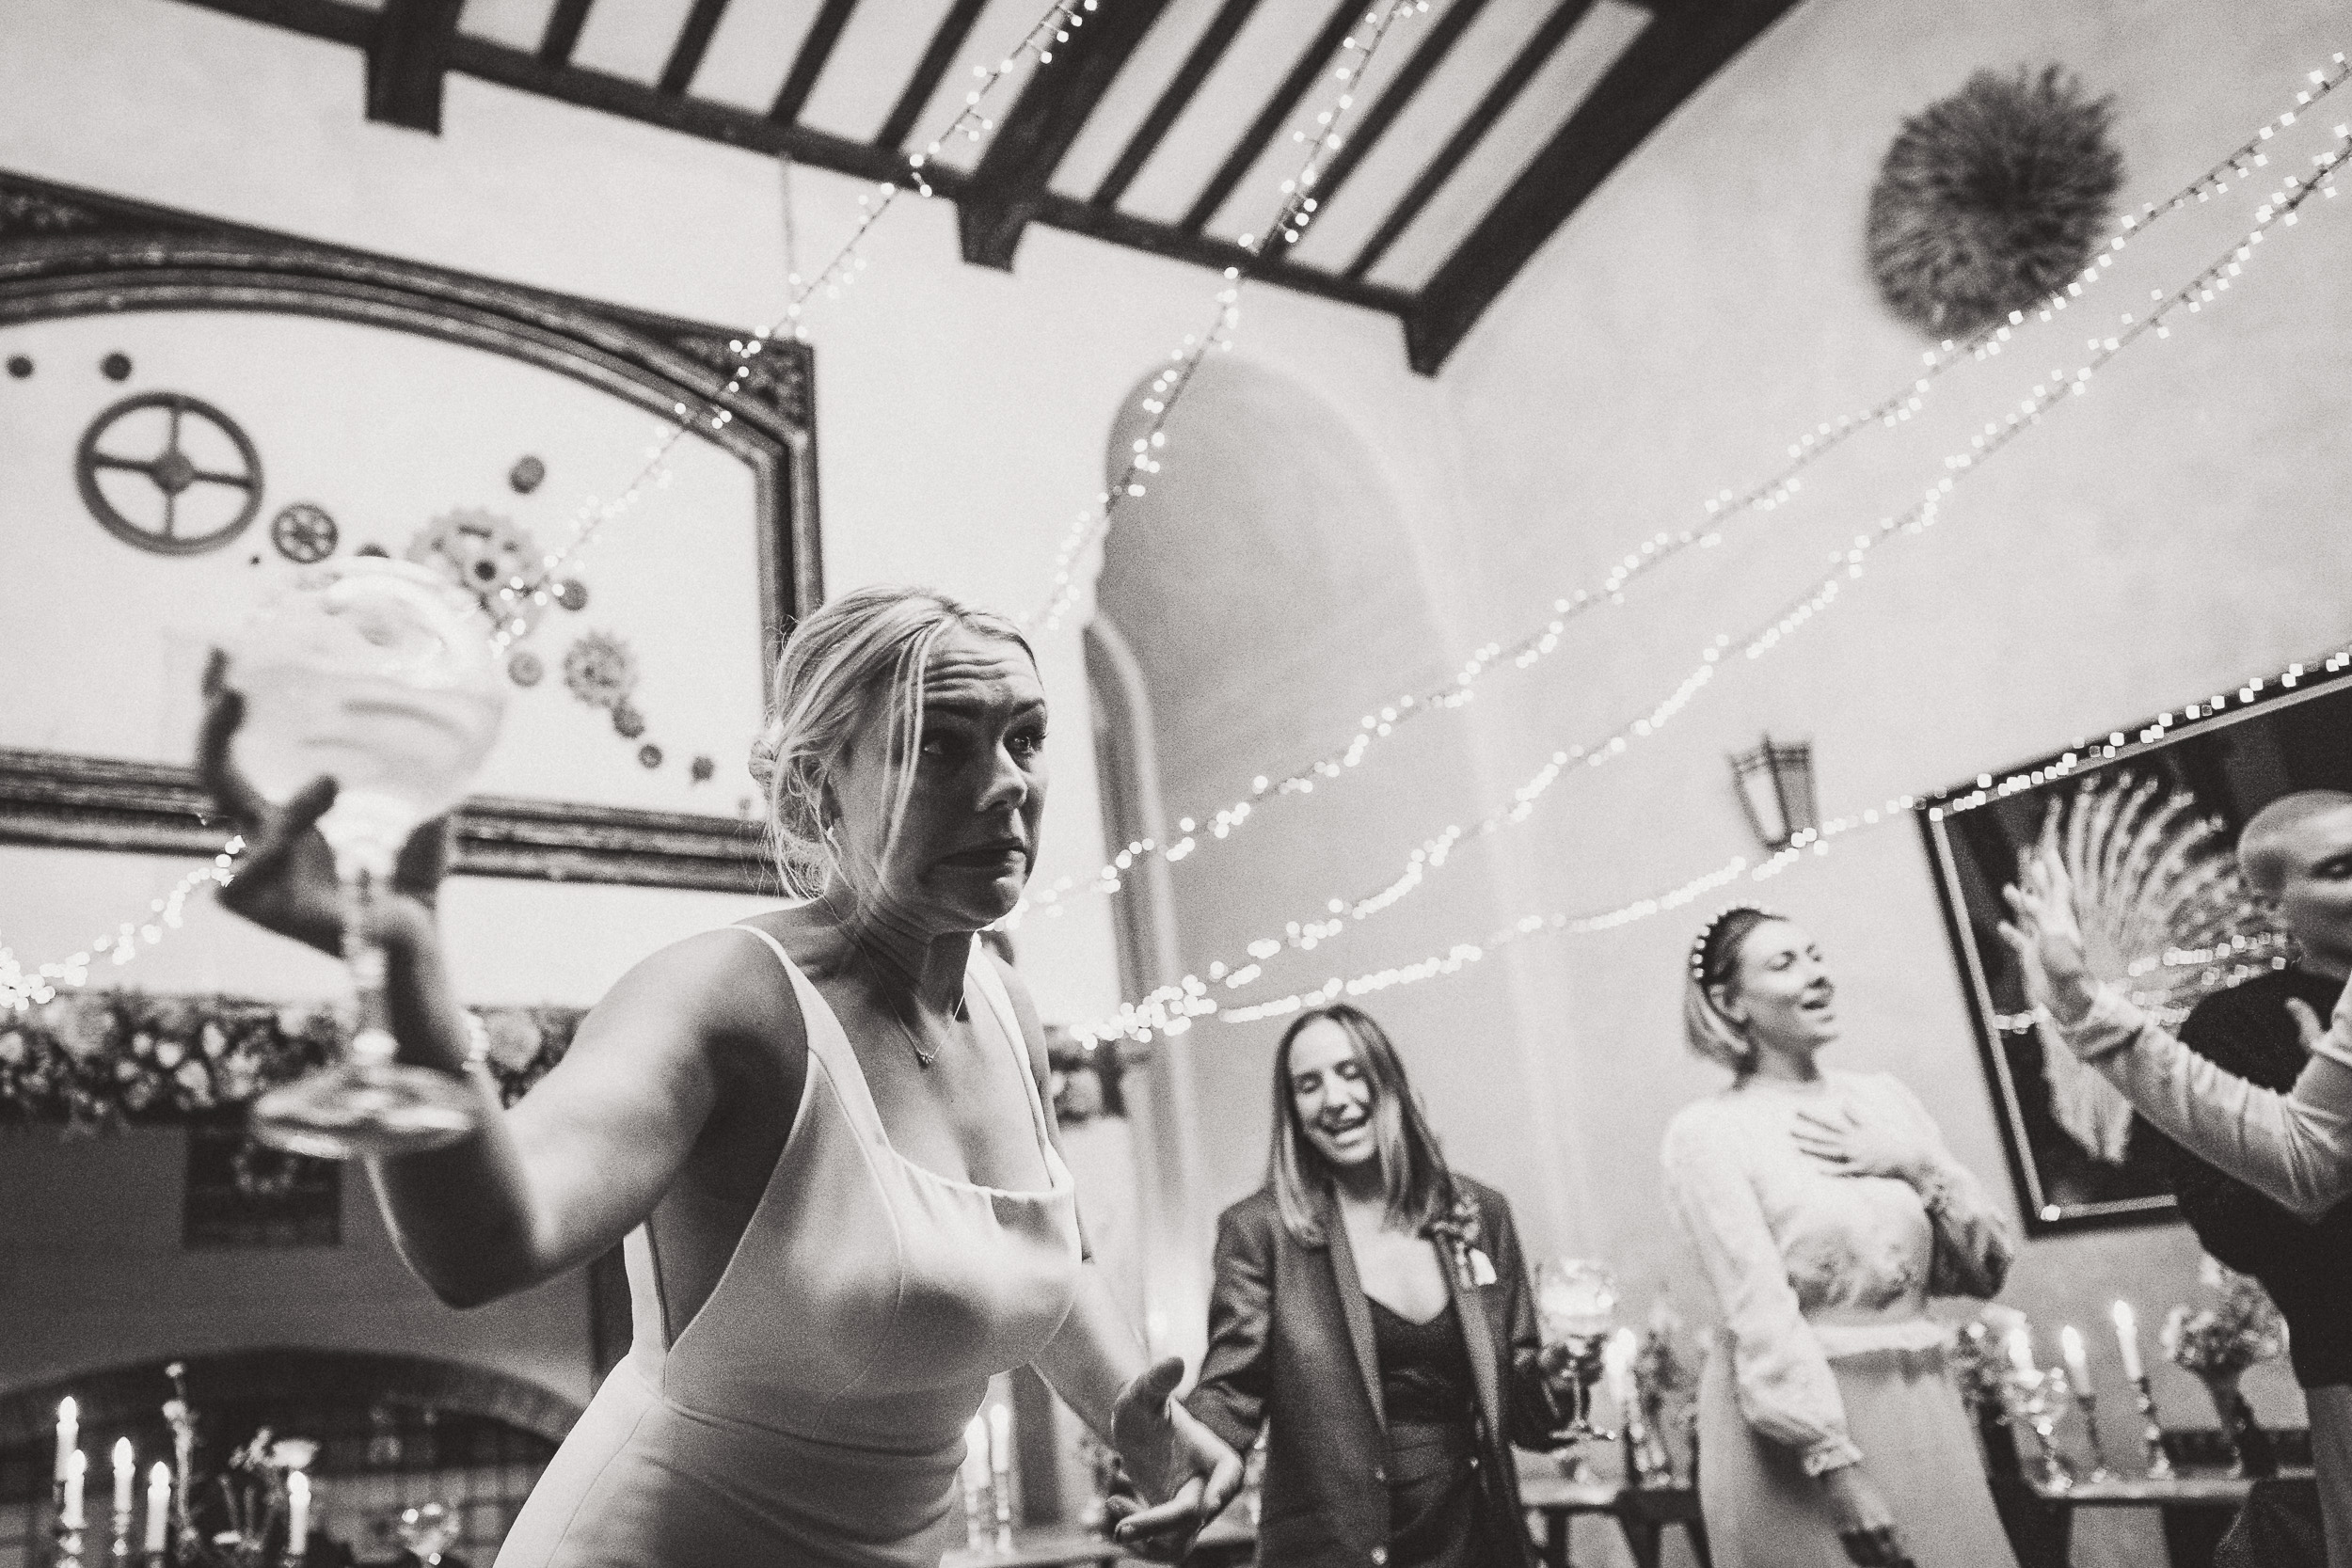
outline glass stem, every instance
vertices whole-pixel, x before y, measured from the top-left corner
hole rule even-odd
[[[376,880],[369,870],[362,868],[345,874],[341,880],[343,912],[343,957],[355,991],[357,1006],[355,1030],[347,1051],[351,1059],[362,1065],[379,1066],[390,1064],[397,1053],[386,990],[388,965],[386,951],[376,934]]]

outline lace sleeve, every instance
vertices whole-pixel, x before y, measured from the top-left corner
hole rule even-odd
[[[1811,1325],[1804,1318],[1782,1256],[1745,1173],[1738,1165],[1720,1129],[1709,1130],[1687,1113],[1670,1125],[1662,1151],[1669,1197],[1708,1275],[1729,1337],[1741,1415],[1762,1436],[1800,1451],[1806,1473],[1816,1475],[1859,1462],[1862,1456],[1851,1440],[1836,1380]]]
[[[1950,1154],[1932,1117],[1907,1085],[1891,1077],[1884,1080],[1915,1123],[1933,1158],[1930,1171],[1915,1186],[1935,1233],[1929,1291],[1931,1295],[1988,1299],[2000,1291],[2018,1248],[2017,1235],[1976,1175]]]

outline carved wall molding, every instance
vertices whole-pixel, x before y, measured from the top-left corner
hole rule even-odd
[[[669,419],[679,404],[699,412],[692,433],[743,461],[754,472],[765,646],[777,647],[793,622],[821,602],[812,403],[813,354],[804,343],[771,342],[739,392],[723,390],[736,358],[726,329],[164,209],[0,170],[0,325],[141,310],[237,310],[317,316],[429,336],[541,366]],[[456,872],[463,874],[753,892],[771,884],[756,825],[732,818],[550,801],[478,798],[460,810]],[[225,835],[188,768],[44,752],[0,752],[0,843],[156,853],[212,854]],[[735,416],[715,430],[707,413],[723,407]]]

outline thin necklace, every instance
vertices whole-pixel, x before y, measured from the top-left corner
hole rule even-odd
[[[941,1047],[935,1044],[930,1051],[926,1052],[917,1034],[909,1028],[898,1016],[896,1006],[885,1008],[890,1021],[913,1052],[921,1069],[928,1069],[934,1064]],[[961,1000],[951,1011],[951,1017],[960,1020],[969,1017]]]

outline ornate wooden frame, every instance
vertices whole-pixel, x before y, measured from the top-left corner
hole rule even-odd
[[[693,433],[743,461],[755,473],[764,642],[772,650],[796,618],[821,602],[812,404],[813,355],[804,344],[771,342],[738,391],[723,390],[737,359],[728,330],[128,201],[0,170],[0,324],[133,310],[209,309],[316,315],[430,336],[537,364],[668,418],[680,406],[733,413],[722,426],[697,418]],[[473,875],[752,892],[768,880],[755,826],[735,818],[482,796],[460,811],[455,872]],[[151,853],[213,854],[225,835],[189,768],[63,753],[0,750],[0,843]]]

